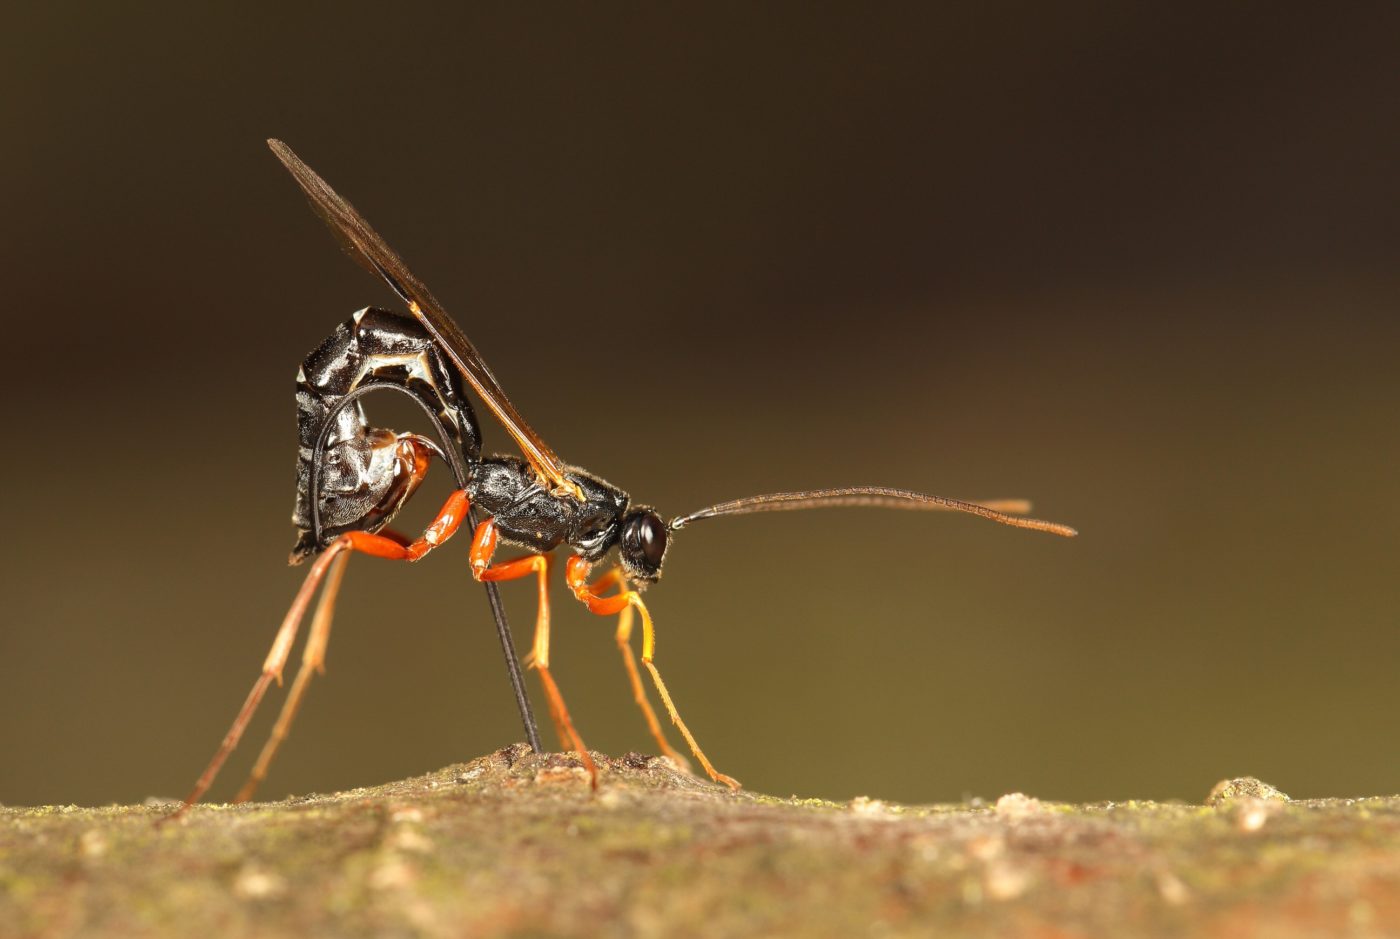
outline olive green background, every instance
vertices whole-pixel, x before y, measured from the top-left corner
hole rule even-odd
[[[1400,789],[1400,585],[1397,581],[1400,229],[1394,4],[1306,13],[1278,5],[972,4],[730,7],[534,6],[421,15],[368,4],[287,8],[63,5],[11,12],[0,48],[0,225],[8,403],[0,676],[0,802],[98,803],[183,794],[224,732],[302,575],[286,568],[294,478],[293,376],[303,355],[354,309],[393,298],[338,253],[262,140],[282,136],[377,225],[472,335],[521,409],[559,452],[672,514],[749,493],[858,482],[971,498],[1031,496],[1040,515],[1080,527],[1076,542],[945,515],[842,511],[717,520],[680,533],[650,602],[659,626],[658,661],[687,720],[720,768],[770,793],[931,801],[1018,790],[1053,799],[1201,798],[1219,777],[1254,773],[1296,796],[1382,794]],[[270,796],[375,783],[474,756],[521,738],[482,597],[455,543],[413,568],[360,558],[351,564],[328,664],[264,792]],[[587,742],[609,752],[650,749],[604,620],[589,615],[556,591],[555,670]],[[270,724],[275,697],[211,795],[230,797]],[[522,646],[528,642],[533,589],[505,588]],[[408,520],[423,523],[446,488],[441,475]],[[509,449],[504,433],[488,422],[488,448]],[[375,401],[374,417],[409,417]]]

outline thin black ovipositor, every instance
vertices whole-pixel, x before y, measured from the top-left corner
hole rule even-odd
[[[418,405],[434,428],[441,445],[441,452],[449,466],[459,489],[465,489],[468,479],[468,468],[465,460],[463,434],[450,432],[444,420],[440,396],[408,384],[402,384],[383,377],[363,384],[339,397],[328,409],[319,426],[306,477],[310,510],[310,536],[313,544],[324,544],[326,537],[321,521],[320,487],[327,445],[339,414],[368,393],[378,390],[398,391]],[[496,582],[484,582],[484,587],[492,613],[512,689],[528,743],[535,752],[543,752],[508,621]],[[476,527],[476,511],[474,507],[469,513],[472,528]],[[467,419],[471,419],[468,405]],[[458,413],[458,421],[465,416]]]

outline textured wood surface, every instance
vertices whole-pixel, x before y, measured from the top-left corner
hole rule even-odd
[[[683,774],[657,758],[598,756],[603,786],[594,794],[573,757],[534,754],[519,746],[429,775],[373,788],[266,804],[200,807],[180,822],[156,825],[169,806],[0,808],[0,936],[8,937],[617,936],[1375,936],[1400,934],[1400,799],[1294,801],[1254,780],[1229,781],[1201,805],[1132,802],[1075,806],[1008,794],[994,803],[906,807],[862,798],[846,804],[730,792]]]

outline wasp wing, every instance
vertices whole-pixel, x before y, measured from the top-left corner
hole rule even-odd
[[[564,475],[564,464],[514,408],[476,348],[426,287],[348,201],[339,195],[283,142],[272,138],[267,144],[299,184],[313,208],[356,262],[383,279],[444,349],[472,388],[515,440],[530,464],[552,490],[566,493],[582,501],[582,491]]]

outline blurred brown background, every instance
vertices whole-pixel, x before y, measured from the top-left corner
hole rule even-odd
[[[931,801],[1017,790],[1059,799],[1200,798],[1219,777],[1255,773],[1296,796],[1373,794],[1400,790],[1400,589],[1397,582],[1400,230],[1394,4],[1303,14],[1272,4],[1055,6],[1026,3],[812,12],[804,5],[685,13],[576,7],[409,16],[375,4],[325,5],[315,12],[60,5],[10,14],[0,48],[0,205],[9,438],[0,687],[0,802],[97,803],[183,794],[224,732],[303,573],[283,566],[292,538],[294,374],[301,357],[354,309],[393,298],[340,255],[262,141],[280,135],[364,211],[456,314],[521,408],[559,452],[673,514],[754,491],[865,482],[971,497],[1032,496],[1039,515],[1079,526],[1074,543],[948,516],[844,511],[712,521],[677,536],[664,582],[648,595],[659,626],[658,661],[691,725],[719,766],[759,791]],[[264,792],[269,796],[370,784],[476,756],[521,737],[482,597],[458,544],[415,567],[353,561],[328,664]],[[588,743],[614,753],[650,747],[604,622],[578,608],[556,592],[556,671]],[[279,705],[275,696],[212,795],[231,796]],[[521,644],[528,644],[532,589],[506,588]],[[409,520],[422,522],[445,489],[441,479]]]

